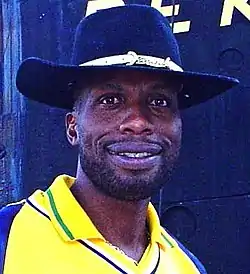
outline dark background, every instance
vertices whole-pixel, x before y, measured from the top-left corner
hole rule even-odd
[[[218,73],[235,76],[241,80],[240,86],[206,103],[183,112],[183,145],[179,162],[171,183],[155,196],[153,201],[161,217],[162,224],[173,233],[191,250],[198,256],[205,265],[209,273],[244,274],[250,273],[250,264],[249,260],[250,248],[249,218],[250,200],[250,126],[249,118],[250,110],[250,78],[249,73],[250,23],[246,17],[235,9],[231,26],[219,27],[224,1],[205,0],[201,1],[192,0],[176,1],[176,5],[181,3],[179,15],[174,18],[175,22],[191,20],[190,32],[176,34],[182,54],[184,67],[189,70]],[[0,206],[30,195],[37,188],[46,189],[57,175],[63,173],[74,175],[76,166],[76,152],[66,143],[64,124],[64,111],[56,109],[25,99],[16,92],[14,84],[16,69],[22,59],[31,56],[35,56],[61,63],[69,63],[75,28],[80,19],[85,15],[87,1],[81,0],[1,0],[1,32],[3,37],[1,47],[1,72],[0,79],[3,92],[0,95],[0,140],[2,155],[7,154],[0,161]],[[151,1],[139,1],[124,1],[130,3],[151,4]],[[162,6],[169,5],[174,1],[162,1]],[[9,81],[10,74],[13,79]]]

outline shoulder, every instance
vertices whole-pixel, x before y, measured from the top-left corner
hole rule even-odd
[[[10,204],[0,209],[0,273],[3,273],[3,267],[4,263],[5,253],[7,246],[9,234],[13,221],[25,202],[26,201],[21,201],[17,203]]]
[[[197,268],[199,270],[200,274],[207,274],[207,272],[205,268],[198,258],[189,250],[172,234],[163,228],[162,229],[162,234],[171,241],[170,239],[174,240],[175,242],[178,246],[189,258],[194,264]]]
[[[12,223],[12,222],[16,215],[20,210],[24,204],[25,202],[24,200],[19,202],[11,204],[10,204],[6,206],[1,209],[0,210],[0,235],[7,229],[9,229],[9,227]]]

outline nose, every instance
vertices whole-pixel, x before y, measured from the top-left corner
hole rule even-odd
[[[141,135],[146,134],[144,135],[149,135],[153,133],[153,127],[152,123],[138,111],[134,111],[121,123],[120,127],[120,131],[122,134]]]

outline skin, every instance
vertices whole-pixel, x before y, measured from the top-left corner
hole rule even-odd
[[[78,146],[79,152],[76,180],[71,190],[77,200],[87,213],[97,228],[108,241],[119,248],[136,261],[140,260],[148,244],[146,218],[148,204],[153,193],[160,188],[168,181],[175,162],[178,157],[181,141],[181,132],[182,124],[178,107],[177,95],[182,86],[165,78],[162,74],[137,71],[126,71],[104,74],[101,80],[87,88],[82,88],[75,112],[66,114],[66,128],[68,140],[72,146]],[[145,143],[147,152],[148,146],[162,150],[144,160],[132,159],[125,156],[113,155],[113,144],[118,144],[118,150],[137,147],[142,147]]]

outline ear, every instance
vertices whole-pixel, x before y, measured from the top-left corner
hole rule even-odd
[[[65,117],[65,121],[66,131],[67,138],[69,142],[72,146],[78,145],[78,134],[76,120],[76,115],[73,113],[67,113]]]

